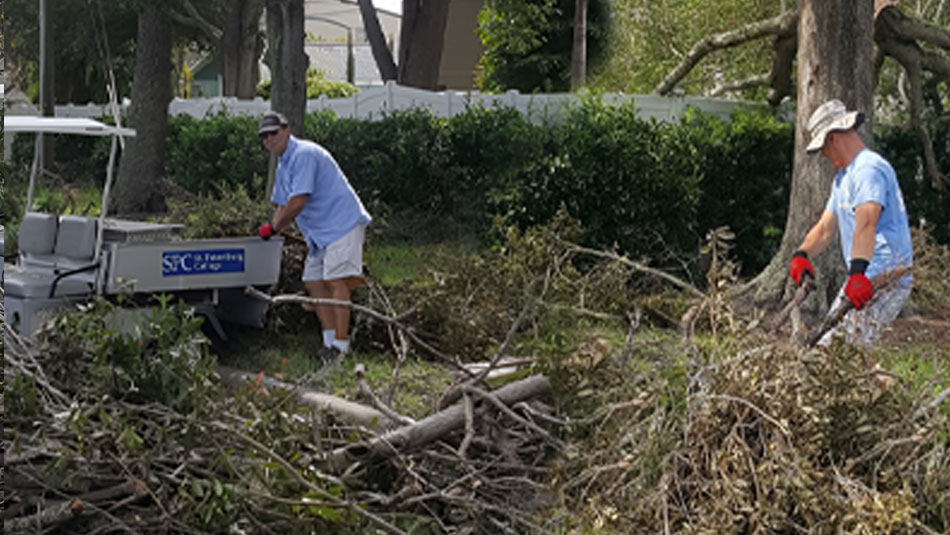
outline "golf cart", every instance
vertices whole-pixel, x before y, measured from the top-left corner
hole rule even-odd
[[[18,232],[18,257],[15,265],[4,265],[6,322],[22,336],[32,336],[47,316],[96,296],[111,298],[121,295],[128,296],[127,302],[142,302],[154,294],[173,294],[193,307],[221,337],[225,337],[220,321],[261,327],[267,304],[244,295],[247,285],[267,291],[279,278],[283,239],[279,237],[266,241],[256,237],[186,240],[180,235],[184,225],[126,220],[106,217],[119,137],[135,136],[134,130],[112,126],[90,119],[7,115],[4,119],[4,133],[62,134],[113,137],[99,217],[32,212],[34,189],[36,185],[36,163],[31,174],[25,211]]]

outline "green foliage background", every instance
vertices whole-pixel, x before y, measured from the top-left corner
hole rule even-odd
[[[757,20],[775,17],[781,13],[781,3],[776,0],[721,0],[713,4],[699,0],[684,0],[673,3],[642,0],[616,0],[613,4],[614,24],[611,29],[604,61],[591,72],[589,85],[598,89],[636,93],[650,93],[663,77],[675,67],[696,43],[709,34],[727,31]],[[712,54],[697,65],[679,86],[688,94],[706,94],[717,82],[738,80],[769,71],[771,39],[762,39],[728,50]],[[765,96],[756,92],[762,89],[749,92],[742,97],[751,98]],[[795,2],[788,2],[787,9],[795,9]]]
[[[477,34],[486,48],[479,63],[480,72],[478,82],[480,89],[488,91],[500,91],[515,89],[525,93],[567,91],[570,86],[570,66],[573,37],[573,22],[576,0],[487,0],[479,14]],[[589,0],[587,30],[587,58],[589,66],[597,65],[603,57],[612,18],[608,0]]]
[[[450,235],[471,236],[489,244],[496,239],[492,229],[496,217],[522,228],[548,222],[562,207],[582,225],[585,245],[617,249],[633,257],[649,257],[670,270],[694,264],[707,231],[727,224],[737,234],[736,253],[744,275],[754,274],[769,261],[784,231],[793,153],[793,126],[758,111],[738,111],[729,122],[691,110],[675,124],[638,120],[633,104],[614,106],[590,95],[558,117],[531,119],[507,107],[475,108],[446,120],[419,109],[392,112],[375,120],[340,119],[325,111],[306,116],[306,137],[323,145],[334,155],[381,226],[391,213],[440,218]],[[183,116],[170,119],[165,172],[170,180],[193,194],[215,197],[240,188],[265,205],[270,194],[263,192],[268,156],[257,140],[254,118],[220,114],[200,120]],[[879,125],[874,145],[895,165],[913,225],[925,218],[938,243],[950,243],[949,193],[934,190],[919,165],[920,149],[916,135],[901,128]],[[55,170],[67,182],[98,183],[108,155],[107,140],[93,139],[58,147]],[[18,135],[7,170],[12,194],[5,197],[5,213],[17,214],[13,203],[28,177],[32,138]],[[950,166],[950,120],[944,118],[930,122],[942,167]]]
[[[331,81],[326,78],[326,72],[313,68],[308,68],[306,74],[306,98],[310,99],[314,99],[324,95],[328,98],[340,98],[347,97],[359,92],[358,88],[350,83],[338,81]],[[257,89],[257,95],[264,99],[270,99],[270,94],[271,80],[266,80],[259,85]]]

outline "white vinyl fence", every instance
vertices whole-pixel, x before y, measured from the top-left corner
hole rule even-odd
[[[498,105],[512,107],[533,118],[556,117],[563,108],[579,98],[571,93],[547,94],[521,94],[514,90],[503,94],[486,94],[475,91],[467,92],[451,91],[435,92],[400,86],[390,82],[385,85],[365,89],[348,98],[331,99],[324,97],[308,100],[307,111],[330,110],[340,117],[371,119],[382,117],[388,111],[415,108],[426,108],[439,117],[450,117],[464,112],[471,107],[492,107]],[[701,97],[664,97],[653,95],[630,95],[613,93],[602,96],[605,101],[613,103],[633,101],[639,118],[663,121],[674,121],[687,107],[692,106],[727,120],[735,108],[749,103]],[[259,116],[270,109],[270,102],[262,99],[246,100],[224,97],[193,99],[174,99],[169,106],[170,116],[186,114],[198,118],[219,114]],[[56,116],[99,118],[109,109],[104,105],[88,104],[84,105],[62,105],[56,107]],[[7,113],[29,113],[29,110],[21,109]],[[128,106],[127,100],[122,107]]]

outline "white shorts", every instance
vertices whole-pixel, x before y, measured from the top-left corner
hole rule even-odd
[[[302,281],[332,280],[355,276],[362,276],[362,252],[366,225],[358,225],[345,235],[327,246],[309,254],[305,260]]]

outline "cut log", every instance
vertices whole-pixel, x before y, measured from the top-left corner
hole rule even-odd
[[[315,410],[329,413],[349,423],[380,431],[392,428],[396,422],[392,422],[385,414],[373,408],[338,397],[318,392],[264,376],[260,377],[256,374],[224,366],[219,366],[218,371],[223,383],[232,388],[243,388],[249,385],[261,386],[274,390],[292,391],[300,405],[309,407]]]
[[[436,440],[457,429],[464,427],[466,419],[464,405],[457,404],[427,417],[411,425],[403,426],[374,439],[358,442],[335,450],[329,453],[324,460],[325,470],[339,474],[355,462],[380,460],[411,451]],[[549,391],[550,385],[548,378],[542,375],[535,375],[507,385],[492,392],[493,396],[508,406],[543,395]]]

